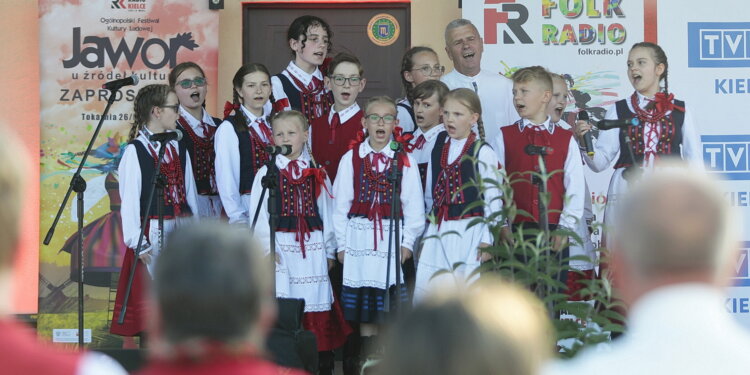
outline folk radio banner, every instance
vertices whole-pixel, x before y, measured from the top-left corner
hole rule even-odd
[[[93,335],[92,346],[99,347],[121,346],[120,339],[107,334],[114,303],[114,290],[125,247],[122,241],[117,168],[133,118],[133,101],[140,87],[154,83],[167,83],[169,71],[178,63],[194,61],[204,69],[208,82],[208,111],[214,113],[218,60],[218,14],[209,10],[206,1],[158,0],[40,0],[41,128],[41,234],[42,238],[51,224],[81,157],[106,105],[111,91],[100,89],[105,82],[137,75],[139,84],[119,89],[83,171],[86,182],[84,226],[85,314],[86,341]],[[51,244],[40,248],[39,334],[58,342],[77,342],[77,255],[77,247],[75,198],[71,198]]]
[[[508,77],[519,68],[532,65],[539,65],[564,76],[570,89],[568,106],[562,118],[572,125],[580,110],[586,110],[593,121],[603,119],[608,106],[633,91],[626,75],[626,60],[630,45],[644,39],[644,1],[590,0],[567,0],[563,1],[541,0],[513,0],[507,1],[486,0],[480,1],[464,2],[463,16],[476,25],[484,39],[484,48],[482,68]],[[595,222],[601,224],[607,199],[606,195],[612,170],[597,173],[585,168]],[[601,229],[597,227],[593,237],[597,248],[600,244]]]

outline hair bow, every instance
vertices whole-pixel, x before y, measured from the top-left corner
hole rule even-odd
[[[414,138],[412,133],[403,134],[403,128],[398,126],[394,128],[393,135],[396,142],[400,143],[405,150],[410,153],[414,150],[415,146],[409,142]]]
[[[228,101],[226,101],[224,107],[224,119],[226,119],[232,112],[233,111],[239,110],[240,106],[236,103],[232,103]]]
[[[351,140],[348,146],[348,149],[352,149],[365,140],[365,136],[364,132],[361,128],[357,133],[355,139]]]

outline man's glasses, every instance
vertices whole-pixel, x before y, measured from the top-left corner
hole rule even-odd
[[[374,124],[379,122],[381,119],[384,123],[385,124],[389,125],[391,124],[396,120],[396,116],[388,114],[389,115],[380,116],[376,114],[368,114],[370,115],[366,115],[366,118],[369,122]]]
[[[207,84],[207,80],[203,77],[197,77],[193,79],[185,79],[178,82],[177,83],[181,87],[184,89],[188,89],[192,87],[194,85],[197,87],[202,87],[206,85]]]
[[[444,73],[445,69],[445,67],[441,65],[436,65],[432,66],[428,65],[422,65],[424,66],[417,67],[411,70],[414,71],[420,71],[423,75],[428,76],[433,76],[433,74],[440,76]]]
[[[337,76],[331,76],[330,78],[336,86],[344,86],[348,80],[351,86],[356,86],[360,84],[363,78],[359,77],[347,77],[349,78],[339,75],[335,75]]]

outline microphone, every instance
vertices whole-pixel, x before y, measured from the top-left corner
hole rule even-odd
[[[395,141],[391,141],[389,144],[390,149],[395,152],[397,152],[401,150],[402,146],[400,142]]]
[[[137,85],[139,81],[138,77],[135,73],[129,77],[111,81],[103,84],[102,87],[104,89],[115,91],[120,89],[121,87],[133,85]]]
[[[149,141],[154,142],[164,142],[162,143],[168,142],[174,140],[180,141],[183,137],[183,133],[179,129],[175,129],[174,131],[168,132],[153,134],[149,137]]]
[[[640,121],[636,118],[632,118],[628,119],[604,120],[600,120],[596,125],[598,129],[607,130],[617,128],[625,128],[629,126],[640,126]]]
[[[529,144],[524,147],[525,152],[529,155],[549,155],[553,153],[554,151],[552,147]]]
[[[288,155],[292,153],[292,146],[288,145],[269,145],[265,147],[266,152],[267,152],[272,155],[284,155],[284,156]]]
[[[589,157],[594,157],[594,149],[592,139],[592,131],[590,130],[583,135],[584,141],[584,145],[586,153]],[[587,121],[589,120],[589,116],[587,111],[584,109],[578,113],[577,120]]]

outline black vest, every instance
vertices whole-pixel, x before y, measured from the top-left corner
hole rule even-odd
[[[146,212],[148,197],[148,193],[151,189],[156,167],[156,162],[153,156],[142,142],[138,140],[134,140],[129,143],[134,145],[136,150],[141,172],[141,185],[140,208],[141,220]],[[183,176],[185,175],[186,161],[186,157],[187,153],[184,144],[178,143],[178,149],[180,165]],[[174,208],[170,205],[166,205],[166,203],[162,198],[162,212],[165,217],[174,217]],[[158,218],[157,212],[157,197],[154,195],[149,213],[149,218]],[[182,212],[191,214],[191,210],[187,202],[183,202]]]
[[[295,232],[299,229],[298,225],[300,217],[305,221],[310,231],[323,230],[323,223],[319,213],[319,209],[317,205],[317,199],[318,193],[327,194],[324,192],[320,192],[320,187],[314,176],[307,176],[300,185],[302,189],[302,197],[297,196],[295,191],[293,182],[279,171],[279,184],[280,194],[276,194],[276,203],[280,213],[277,231],[284,232]],[[294,200],[301,198],[303,203],[302,212],[294,212],[297,208]]]
[[[189,153],[194,164],[197,162],[197,157],[195,151],[195,147],[194,143],[192,139],[189,135],[184,133],[193,130],[185,130],[178,120],[177,124],[178,128],[183,131],[183,136],[179,142],[181,148],[185,148]],[[206,191],[211,191],[211,187],[210,180],[206,179],[199,179],[194,169],[194,175],[195,179],[196,187],[199,193]],[[217,126],[221,124],[222,120],[214,117],[212,117],[214,122]]]
[[[645,153],[644,127],[642,123],[637,126],[629,126],[619,131],[620,154],[614,168],[628,167],[632,165],[629,154],[626,150],[628,146],[625,140],[626,131],[630,137],[636,165],[642,164]],[[682,127],[684,120],[685,113],[674,108],[668,117],[673,123],[673,127],[662,127],[659,143],[661,144],[663,140],[668,141],[670,147],[670,153],[662,153],[665,155],[680,156],[682,140]],[[616,110],[619,119],[628,119],[636,117],[630,110],[627,103],[627,99],[623,99],[616,102]],[[684,101],[674,99],[674,105],[685,108]]]
[[[281,81],[283,89],[287,96],[291,109],[301,111],[301,98],[300,93],[288,77],[281,73],[280,73],[275,76]]]
[[[476,186],[469,186],[458,193],[454,200],[452,192],[458,192],[464,184],[477,180],[476,177],[477,173],[474,162],[470,158],[460,162],[460,174],[456,180],[452,181],[451,190],[448,197],[452,202],[448,205],[447,217],[451,220],[457,220],[469,217],[482,216],[484,213],[483,205],[474,207],[467,211],[467,206],[472,203],[483,198]],[[433,206],[431,211],[434,215],[438,215],[438,211],[440,207],[436,206],[437,203],[435,191],[437,186],[438,178],[442,172],[441,159],[443,149],[449,145],[445,142],[448,136],[448,132],[441,132],[437,137],[431,156],[432,170],[432,186],[428,187],[433,191]],[[478,155],[480,148],[488,144],[478,139],[466,150],[469,157],[474,158]]]
[[[237,131],[235,124],[236,119],[235,114],[225,119],[232,124],[238,139],[238,145],[240,161],[239,190],[240,194],[248,194],[251,192],[254,179],[256,173],[264,164],[269,156],[264,149],[255,147],[248,126],[241,131]]]

